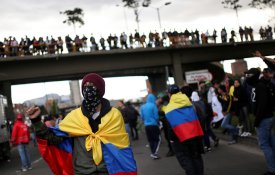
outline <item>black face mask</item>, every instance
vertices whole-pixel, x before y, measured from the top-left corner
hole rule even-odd
[[[88,85],[83,88],[83,98],[84,96],[83,105],[84,107],[89,113],[91,117],[96,111],[96,107],[101,103],[101,99],[99,95],[99,93],[96,87],[92,85]]]

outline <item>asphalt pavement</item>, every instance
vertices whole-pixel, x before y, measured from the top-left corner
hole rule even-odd
[[[226,140],[221,140],[219,146],[211,151],[203,155],[205,171],[205,175],[259,175],[263,174],[266,170],[266,166],[265,161],[263,155],[261,151],[258,147],[254,147],[244,144],[239,143],[234,145],[228,145]],[[146,146],[147,142],[145,134],[141,133],[140,140],[132,142],[135,159],[136,159],[138,168],[138,175],[185,175],[184,171],[179,164],[175,156],[169,157],[165,156],[168,150],[166,141],[163,139],[159,150],[159,154],[161,158],[157,160],[152,160],[150,157],[150,149]],[[29,171],[25,172],[20,172],[20,160],[17,149],[15,148],[12,149],[12,155],[10,163],[6,162],[0,162],[0,175],[51,175],[53,174],[50,170],[47,165],[41,157],[37,148],[30,144],[29,147],[31,156],[32,164],[33,169]]]

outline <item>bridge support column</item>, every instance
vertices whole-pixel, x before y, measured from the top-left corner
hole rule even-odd
[[[161,92],[166,91],[167,87],[167,77],[165,73],[164,71],[164,73],[154,74],[152,74],[148,75],[149,81],[151,85],[152,91],[152,93],[156,95]]]
[[[1,83],[0,84],[0,94],[4,95],[4,97],[5,95],[7,99],[7,103],[8,107],[6,109],[6,113],[5,111],[6,117],[7,119],[12,120],[15,118],[13,110],[13,105],[11,95],[11,83],[9,82],[3,82]]]
[[[183,74],[182,66],[180,57],[179,56],[179,55],[174,54],[172,59],[173,61],[173,72],[175,84],[179,86],[180,87],[184,85]]]

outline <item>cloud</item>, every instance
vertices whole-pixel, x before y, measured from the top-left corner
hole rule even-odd
[[[0,39],[12,35],[17,37],[26,35],[35,36],[60,35],[63,36],[69,34],[74,35],[72,27],[62,23],[66,17],[58,12],[77,7],[82,8],[84,12],[84,19],[85,25],[77,29],[77,33],[88,35],[93,32],[96,35],[102,35],[106,36],[110,33],[115,33],[119,34],[124,31],[133,32],[137,27],[133,10],[127,8],[117,7],[116,4],[123,5],[121,0],[46,0],[26,0],[22,1],[18,0],[3,0],[0,7],[1,15],[0,24],[1,22],[1,30]],[[147,8],[140,8],[140,25],[141,31],[146,33],[150,31],[159,30],[159,25],[156,7],[160,7],[160,14],[162,27],[168,30],[172,29],[183,30],[187,28],[193,29],[197,28],[203,31],[207,29],[211,30],[214,28],[221,28],[225,26],[229,28],[236,28],[236,16],[234,10],[223,8],[220,0],[171,0],[171,4],[167,6],[162,6],[168,0],[153,0],[151,6]],[[251,8],[245,6],[250,0],[241,1],[244,8],[239,10],[239,19],[241,23],[246,25],[257,26],[265,24],[267,20],[265,20],[257,15],[257,21],[251,18]]]

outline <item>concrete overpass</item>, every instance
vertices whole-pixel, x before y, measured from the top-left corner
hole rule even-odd
[[[175,79],[176,84],[181,85],[183,84],[184,69],[190,69],[191,65],[200,65],[201,67],[208,68],[209,62],[226,60],[231,59],[240,59],[250,57],[255,50],[259,50],[266,55],[271,55],[275,54],[275,40],[271,41],[260,41],[237,43],[214,44],[187,46],[176,48],[152,48],[121,50],[102,51],[83,53],[77,53],[57,55],[33,56],[15,57],[1,58],[0,63],[0,92],[8,97],[8,102],[11,107],[11,85],[18,84],[39,82],[65,80],[81,79],[83,75],[89,72],[95,72],[99,73],[104,77],[124,76],[135,75],[148,75],[151,82],[153,82],[153,88],[159,90],[166,88],[165,83],[165,67],[169,68],[171,74]]]

